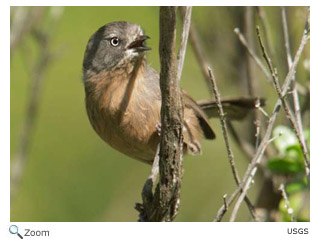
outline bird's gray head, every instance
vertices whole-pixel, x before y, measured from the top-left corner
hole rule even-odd
[[[103,70],[110,70],[116,67],[128,65],[144,55],[144,51],[152,49],[144,45],[144,41],[150,38],[144,34],[140,26],[136,24],[127,22],[112,22],[103,26],[96,31],[89,40],[86,49],[83,62],[83,72],[90,70],[91,72],[98,73]]]

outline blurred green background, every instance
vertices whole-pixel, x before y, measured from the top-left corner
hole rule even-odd
[[[87,41],[98,28],[108,22],[123,20],[138,23],[152,39],[147,42],[153,48],[148,54],[148,63],[159,71],[158,43],[159,37],[159,9],[155,7],[64,7],[62,15],[52,29],[48,29],[46,20],[52,10],[48,7],[45,11],[45,21],[37,25],[53,33],[49,47],[54,56],[45,73],[41,91],[38,115],[35,121],[35,129],[32,137],[26,165],[16,196],[11,202],[11,221],[136,221],[139,215],[134,208],[135,202],[141,202],[141,190],[150,170],[150,166],[131,159],[110,148],[95,134],[88,121],[84,104],[84,88],[82,82],[82,60]],[[212,221],[223,202],[222,197],[226,193],[231,194],[236,187],[228,162],[227,155],[218,120],[212,120],[211,123],[217,134],[217,139],[213,141],[203,141],[203,156],[185,156],[180,210],[176,221]],[[236,26],[243,30],[244,14],[244,7],[193,7],[192,20],[200,35],[201,43],[215,71],[222,97],[244,95],[248,94],[244,84],[247,79],[245,72],[244,57],[245,52],[233,31]],[[10,143],[11,149],[11,158],[13,163],[22,130],[31,86],[32,67],[38,59],[38,50],[33,37],[28,34],[11,55],[11,89],[10,93],[11,111]],[[196,99],[210,98],[206,84],[192,50],[189,44],[182,76],[182,87]],[[271,28],[271,37],[277,56],[275,61],[279,68],[279,74],[282,79],[287,73],[285,51],[283,45],[280,8],[265,8]],[[300,40],[305,19],[305,8],[292,8],[288,9],[292,50],[296,50]],[[276,98],[272,88],[260,73],[259,85],[259,94],[268,98],[266,110],[270,112]],[[233,142],[237,167],[242,175],[246,168],[248,161]],[[249,213],[244,203],[239,214],[238,221],[249,221]],[[260,188],[259,177],[250,191],[249,197],[254,201]],[[242,130],[243,137],[252,126],[252,123],[237,122],[236,126]],[[297,72],[297,79],[303,81],[307,80],[306,72]],[[300,63],[298,71],[304,68]]]

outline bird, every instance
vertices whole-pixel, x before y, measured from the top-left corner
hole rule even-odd
[[[101,27],[90,37],[85,50],[82,68],[85,93],[85,104],[88,117],[93,128],[100,138],[116,150],[136,160],[149,164],[153,162],[160,139],[161,121],[160,111],[161,105],[160,77],[156,70],[147,64],[146,53],[152,49],[146,45],[146,40],[150,39],[138,24],[122,21],[118,21],[105,24]],[[210,118],[219,116],[216,103],[211,100],[195,101],[188,93],[181,89],[181,94],[183,102],[183,150],[184,154],[196,155],[201,154],[201,139],[213,140],[216,136],[208,120]],[[243,97],[239,99],[227,99],[222,102],[228,116],[241,118],[245,116],[247,111],[255,107],[255,99]]]

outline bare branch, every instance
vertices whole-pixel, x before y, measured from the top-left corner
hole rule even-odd
[[[183,17],[183,24],[181,36],[181,42],[177,58],[178,65],[177,70],[177,78],[180,85],[182,72],[184,62],[187,45],[191,20],[192,7],[191,6],[187,6],[185,7],[180,7]]]
[[[216,216],[213,221],[214,222],[220,222],[222,219],[224,215],[227,211],[229,207],[233,202],[236,198],[242,188],[242,185],[239,185],[236,189],[227,200],[225,196],[224,200],[223,198],[224,202],[222,206],[218,211]]]
[[[296,123],[296,121],[291,112],[287,99],[286,94],[288,93],[283,93],[283,91],[281,91],[280,84],[279,82],[277,73],[275,69],[272,64],[271,60],[266,51],[261,36],[259,27],[257,25],[257,33],[262,51],[264,57],[267,63],[273,78],[273,83],[276,91],[281,101],[287,117],[298,139],[300,145],[303,152],[305,163],[306,175],[310,174],[309,173],[309,165],[308,150],[304,142],[303,133],[298,127]],[[292,77],[293,79],[294,74],[294,72]]]
[[[38,41],[40,48],[40,58],[34,71],[34,74],[32,78],[33,82],[31,86],[30,96],[29,98],[25,120],[23,126],[22,132],[17,151],[14,161],[11,179],[12,184],[11,187],[11,196],[13,200],[13,196],[14,197],[22,176],[22,172],[24,171],[30,144],[35,126],[35,122],[38,112],[39,104],[41,93],[42,84],[44,80],[44,75],[47,69],[49,58],[48,48],[47,44],[47,40]]]
[[[280,98],[279,98],[276,103],[267,125],[266,132],[253,158],[250,163],[242,180],[238,187],[227,201],[228,207],[233,202],[237,195],[240,191],[241,188],[243,191],[239,197],[240,201],[238,204],[243,200],[256,172],[257,167],[261,162],[264,153],[269,143],[272,132],[273,127],[275,123],[276,118],[280,110],[282,104]],[[306,44],[309,37],[308,34],[309,33],[308,28],[308,22],[307,22],[300,44],[292,65],[285,79],[284,83],[282,87],[282,92],[287,93],[290,83],[295,72],[296,67],[298,63],[302,52]],[[214,221],[221,221],[226,211],[224,204],[219,210],[216,217]]]
[[[160,141],[159,164],[159,182],[153,195],[150,195],[150,185],[147,185],[147,191],[146,195],[143,193],[143,204],[136,205],[136,209],[140,212],[140,221],[143,215],[142,221],[173,221],[178,212],[179,205],[182,174],[183,141],[182,132],[182,126],[183,116],[181,92],[178,82],[177,77],[175,49],[176,33],[176,7],[160,7],[160,43],[159,47],[161,68],[160,79],[160,83],[162,99],[161,114],[161,132]],[[154,182],[154,176],[148,178],[150,184]],[[155,162],[153,168],[157,168]]]
[[[282,26],[283,27],[284,37],[286,51],[288,67],[290,68],[292,65],[292,59],[290,47],[289,35],[288,28],[287,24],[286,11],[285,7],[281,7]]]
[[[206,83],[210,92],[212,91],[212,88],[210,78],[208,74],[208,69],[209,65],[204,53],[203,48],[202,50],[200,39],[196,29],[192,23],[191,22],[190,31],[190,42],[193,50],[201,69],[203,75],[206,81]]]
[[[21,42],[27,33],[30,33],[30,31],[34,26],[38,20],[42,17],[45,9],[44,7],[35,7],[29,8],[24,6],[20,6],[18,7],[11,7],[11,12],[15,8],[14,12],[15,11],[11,25],[10,36],[10,47],[11,55],[15,50],[16,48]]]
[[[257,167],[261,162],[261,160],[266,149],[268,144],[269,144],[270,140],[269,140],[271,136],[274,123],[275,123],[276,117],[280,109],[281,105],[281,104],[277,103],[274,108],[266,129],[266,132],[250,164],[249,164],[246,172],[241,183],[240,182],[239,187],[240,189],[237,189],[234,193],[238,192],[240,191],[238,190],[243,189],[239,197],[231,216],[230,221],[234,221],[240,205],[244,198],[256,173],[257,169]],[[223,212],[224,207],[221,208],[223,209],[220,208],[219,212]]]
[[[265,128],[265,124],[260,122],[261,120],[261,113],[259,113],[259,110],[262,110],[260,103],[256,107],[259,109],[255,109],[250,117],[253,122],[255,126],[248,131],[250,140],[252,145],[256,145],[259,143],[261,135],[264,134]],[[245,9],[244,23],[246,40],[248,40],[248,47],[249,45],[253,50],[255,46],[254,37],[254,7],[250,6],[246,6]],[[254,59],[253,61],[248,52],[246,52],[246,59],[247,81],[248,94],[252,97],[256,97],[259,86],[259,82],[254,82],[255,78],[254,65]]]
[[[239,210],[241,204],[245,196],[245,194],[240,194],[240,195],[235,205],[230,217],[229,222],[234,222],[237,214]],[[250,187],[251,183],[253,182],[253,178],[257,170],[257,167],[255,167],[251,172],[250,176],[251,180],[248,180],[244,186],[243,191],[243,192],[247,192]]]
[[[291,92],[292,90],[293,104],[294,114],[296,119],[297,125],[300,131],[300,133],[303,132],[302,119],[300,111],[300,105],[298,93],[296,87],[295,75],[294,77],[293,75],[292,85]],[[290,45],[289,35],[287,22],[286,11],[285,7],[281,7],[282,24],[283,28],[285,45],[287,57],[288,68],[290,69],[292,65],[292,58],[291,54]]]
[[[160,59],[161,63],[160,84],[162,97],[161,118],[161,124],[162,126],[160,142],[160,159],[159,163],[160,171],[160,206],[165,206],[167,214],[165,220],[171,221],[175,218],[179,204],[182,173],[183,144],[182,127],[183,115],[181,95],[177,77],[175,49],[176,33],[176,7],[160,7]]]
[[[240,31],[240,29],[235,27],[234,32],[238,37],[238,38],[241,43],[246,49],[249,54],[255,62],[260,69],[265,75],[270,83],[272,83],[272,79],[271,75],[268,71],[268,70],[264,65],[262,61],[255,53],[248,44],[247,40],[246,39]]]
[[[212,89],[210,77],[208,71],[208,66],[209,68],[208,62],[205,57],[204,52],[200,44],[199,36],[197,32],[195,27],[194,27],[191,22],[190,31],[190,42],[198,62],[201,68],[202,73],[205,78],[207,84],[210,92],[212,93]],[[251,145],[243,140],[239,140],[240,137],[237,134],[237,133],[232,126],[231,133],[231,134],[235,140],[238,144],[240,148],[244,149],[245,154],[250,154],[250,151],[254,151],[254,150]]]
[[[290,203],[288,199],[287,193],[286,193],[284,184],[282,184],[284,183],[280,184],[279,190],[280,190],[284,200],[285,200],[285,208],[286,208],[289,215],[291,219],[291,222],[295,222],[293,211],[294,210],[290,207]]]
[[[248,45],[252,47],[253,47],[253,26],[253,7],[251,6],[246,6],[245,9],[245,15],[244,19],[245,33],[247,39],[249,43]],[[247,51],[246,56],[246,63],[248,82],[247,86],[248,88],[248,92],[250,96],[255,97],[258,83],[253,82],[253,77],[254,73],[253,66],[253,61],[250,57],[249,53]],[[255,110],[254,115],[255,121],[257,118],[257,110],[256,112]]]
[[[230,219],[229,221],[231,222],[235,221],[236,216],[238,212],[242,202],[245,197],[245,194],[241,194],[238,199],[231,214]],[[253,179],[257,171],[257,167],[254,167],[252,170],[250,176],[249,174],[250,180],[247,180],[247,181],[244,186],[243,191],[243,192],[247,192],[249,190],[250,186],[253,182]],[[280,135],[278,135],[273,138],[272,138],[265,142],[267,146],[269,144],[279,136]]]
[[[246,49],[250,56],[255,62],[260,69],[264,74],[266,76],[267,80],[271,85],[272,83],[272,77],[268,70],[264,65],[262,61],[256,54],[248,44],[247,40],[246,39],[241,32],[239,28],[235,28],[233,32],[237,35],[240,42]],[[307,91],[307,89],[300,84],[298,83],[296,83],[297,89],[301,94],[305,94]],[[304,42],[303,47],[305,44]],[[299,57],[301,55],[300,53]],[[190,33],[191,35],[191,30]]]
[[[231,148],[227,127],[226,120],[221,101],[220,96],[214,75],[213,76],[213,72],[209,67],[208,70],[212,86],[212,89],[215,96],[215,98],[217,105],[221,124],[223,135],[225,142],[228,154],[229,161],[233,175],[237,185],[239,186],[240,182],[240,180],[238,172],[235,166],[234,156],[233,152]],[[254,209],[253,205],[247,197],[245,197],[245,200],[248,206],[250,212],[253,218],[255,219]]]
[[[282,86],[282,96],[286,96],[285,95],[287,92],[289,86],[290,86],[296,71],[296,67],[300,59],[300,57],[308,40],[309,40],[309,29],[310,15],[310,11],[308,14],[308,18],[306,22],[302,37],[300,43],[300,44],[296,53],[294,59],[287,75]]]
[[[256,6],[256,8],[258,15],[259,19],[260,19],[263,30],[266,37],[266,43],[267,49],[271,52],[271,56],[274,57],[275,53],[272,43],[271,38],[271,36],[268,30],[272,30],[272,28],[270,26],[266,13],[264,9],[264,7],[258,6]]]
[[[27,29],[19,30],[24,32],[25,35],[27,31],[33,34],[39,49],[39,57],[30,78],[32,80],[29,97],[27,103],[27,107],[21,135],[18,146],[16,155],[14,156],[11,180],[11,199],[14,199],[20,183],[27,160],[27,158],[34,130],[40,104],[42,88],[45,73],[52,59],[52,55],[49,49],[49,44],[51,40],[53,32],[51,28],[49,32],[36,30],[34,21],[27,23]],[[21,36],[16,36],[18,33],[11,33],[15,36],[12,45],[13,45],[11,51],[22,41]],[[57,20],[61,15],[55,17],[50,13],[49,17],[53,24],[55,24]],[[36,16],[40,15],[40,11],[42,14],[43,8],[35,8]],[[19,29],[22,27],[15,27]]]

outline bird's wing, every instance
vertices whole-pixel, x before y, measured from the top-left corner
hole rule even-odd
[[[256,107],[256,104],[257,98],[249,97],[240,97],[242,98],[237,98],[223,99],[222,102],[223,108],[227,118],[233,120],[240,120],[246,117],[250,111]],[[202,100],[196,102],[209,118],[219,117],[218,110],[218,109],[215,101],[211,100]],[[264,106],[265,104],[265,99],[261,98],[263,99],[259,99],[260,101],[260,106]]]
[[[185,107],[188,108],[192,109],[197,117],[202,131],[206,139],[215,139],[215,134],[208,121],[207,116],[201,108],[197,103],[197,102],[192,99],[191,96],[186,93],[187,92],[182,91],[183,98],[184,104]]]

